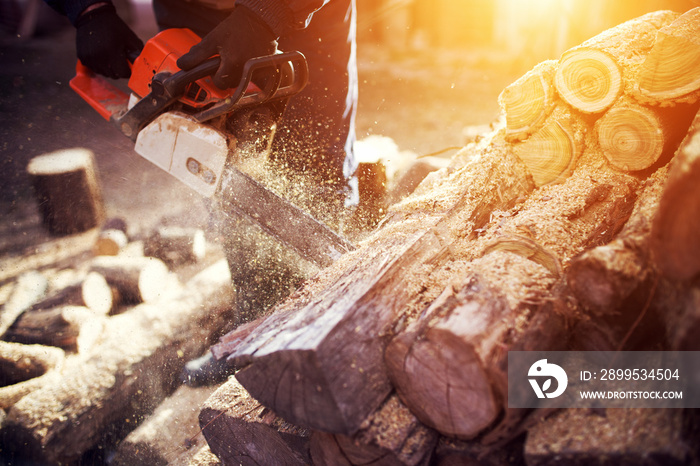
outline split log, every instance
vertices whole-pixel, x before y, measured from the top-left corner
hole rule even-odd
[[[110,464],[129,466],[139,464],[154,466],[180,465],[186,466],[194,456],[207,443],[199,430],[198,419],[200,408],[214,391],[216,387],[211,386],[207,387],[194,388],[182,385],[169,397],[159,405],[157,409],[121,442]]]
[[[557,61],[549,60],[538,64],[530,71],[503,90],[497,99],[505,115],[506,121],[506,138],[510,141],[515,141],[525,139],[533,133],[540,129],[544,121],[553,110],[556,100],[556,92],[553,86],[553,77],[556,69]]]
[[[101,338],[90,352],[67,359],[59,382],[45,385],[26,396],[13,406],[2,429],[4,444],[3,449],[19,455],[32,457],[40,463],[73,463],[85,452],[96,445],[106,431],[118,433],[133,429],[134,423],[164,399],[173,389],[175,383],[186,362],[202,354],[233,316],[230,304],[233,294],[227,264],[223,260],[203,271],[188,282],[181,294],[168,301],[161,301],[158,305],[142,304],[107,319]]]
[[[116,288],[124,300],[132,303],[147,302],[159,299],[167,291],[170,277],[167,265],[161,260],[149,257],[111,256],[98,256],[92,261],[91,270],[104,276],[108,283]]]
[[[560,58],[554,81],[557,90],[562,99],[576,109],[586,113],[600,113],[609,108],[620,96],[628,85],[625,80],[631,80],[642,59],[653,47],[658,29],[677,19],[678,14],[668,11],[657,11],[623,23],[602,33],[567,51]]]
[[[94,255],[104,255],[115,256],[128,244],[127,227],[125,220],[121,218],[115,217],[107,220],[102,227],[93,248]]]
[[[401,465],[412,466],[429,464],[438,438],[437,433],[423,425],[399,399],[396,394],[392,394],[379,409],[367,419],[360,430],[353,437],[336,435],[315,431],[311,437],[311,457],[314,464],[332,466],[374,465],[381,466]]]
[[[290,424],[262,405],[248,394],[235,378],[231,378],[222,386],[205,402],[200,413],[199,422],[203,433],[212,452],[221,459],[224,464],[259,465],[267,464],[284,465],[306,465],[311,463],[309,452],[310,431]]]
[[[102,275],[96,272],[90,272],[79,282],[65,287],[53,293],[44,299],[34,304],[28,312],[31,312],[65,306],[80,306],[88,308],[98,315],[107,315],[112,309],[114,303],[112,289]]]
[[[653,224],[651,246],[655,260],[665,276],[673,280],[690,281],[700,273],[700,187],[697,181],[700,177],[700,114],[698,114],[671,165],[666,186]]]
[[[8,409],[25,396],[35,390],[39,389],[46,384],[55,383],[60,379],[59,371],[63,364],[65,356],[61,349],[37,345],[26,345],[15,343],[0,342],[0,408]]]
[[[189,228],[170,226],[161,226],[154,231],[144,242],[144,255],[157,258],[171,266],[181,265],[187,263],[192,263],[200,261],[205,256],[206,250],[206,240],[203,230],[196,228]]]
[[[525,458],[528,466],[539,466],[569,464],[601,465],[618,464],[654,465],[659,464],[691,464],[694,457],[697,432],[687,432],[687,418],[693,411],[676,409],[585,409],[579,408],[563,410],[529,430],[525,448]]]
[[[514,145],[514,151],[527,167],[535,182],[536,186],[563,182],[572,172],[583,148],[583,139],[586,129],[586,125],[572,114],[567,107],[561,105],[554,109],[540,129],[526,140]]]
[[[641,67],[636,78],[639,84],[640,94],[653,102],[664,104],[672,100],[697,100],[700,96],[698,92],[700,88],[700,7],[696,7],[682,15],[674,21],[659,30],[653,47]]]
[[[101,190],[95,170],[92,152],[86,149],[76,148],[51,153],[33,158],[27,166],[27,170],[31,178],[45,225],[52,234],[61,235],[79,233],[96,227],[102,222],[104,215]]]
[[[353,435],[371,412],[378,408],[391,391],[383,360],[386,329],[397,319],[423,308],[425,295],[439,290],[425,291],[425,276],[450,256],[448,247],[455,235],[470,237],[486,224],[494,209],[508,209],[531,190],[532,186],[524,176],[525,168],[509,150],[500,134],[496,139],[477,147],[483,152],[474,154],[461,169],[443,172],[444,178],[425,181],[413,194],[391,209],[383,227],[365,240],[363,247],[345,256],[302,287],[249,335],[230,356],[242,370],[237,373],[238,380],[260,402],[294,424],[338,434]]]
[[[7,341],[31,345],[34,344],[59,347],[67,350],[74,351],[78,349],[78,340],[83,324],[97,316],[93,311],[83,306],[62,306],[54,308],[29,311],[22,314],[4,334],[3,339]]]
[[[2,336],[7,330],[24,311],[32,306],[44,296],[48,288],[48,281],[45,276],[38,272],[28,272],[20,276],[14,285],[10,295],[0,311],[0,336]]]

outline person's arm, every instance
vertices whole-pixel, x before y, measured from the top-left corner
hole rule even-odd
[[[331,0],[237,0],[235,4],[247,7],[268,24],[278,38],[284,35],[291,30],[303,29],[308,26],[313,14]]]
[[[46,3],[53,9],[59,13],[67,17],[71,23],[74,25],[79,16],[83,13],[102,5],[111,4],[111,1],[107,0],[45,0]]]

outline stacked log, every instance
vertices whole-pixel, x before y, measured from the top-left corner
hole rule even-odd
[[[620,329],[600,315],[613,312],[655,272],[648,239],[666,177],[665,154],[675,154],[686,132],[692,139],[698,130],[690,125],[699,105],[694,98],[697,89],[684,91],[684,97],[651,101],[640,97],[639,77],[646,59],[662,42],[697,42],[674,28],[700,30],[694,11],[682,16],[664,11],[646,15],[606,32],[565,53],[559,60],[543,63],[501,94],[506,126],[463,148],[451,165],[428,176],[411,195],[391,207],[379,227],[354,250],[304,284],[269,315],[222,341],[214,353],[242,367],[235,378],[256,403],[255,412],[271,411],[275,421],[311,430],[311,460],[319,464],[416,464],[460,458],[475,461],[533,431],[546,413],[507,407],[507,351],[526,350],[603,349],[595,332],[582,338],[582,329],[596,328],[616,346],[624,346],[639,320],[637,314]],[[575,270],[586,271],[588,258],[605,258],[608,250],[623,263],[639,267],[631,271],[605,264],[598,268],[628,284],[611,292],[621,296],[584,296],[586,284],[576,294]],[[249,423],[241,412],[221,427],[208,426],[218,445],[233,441],[232,424],[238,433],[262,422],[259,414]],[[404,430],[396,423],[388,443],[377,430],[384,409],[397,419],[409,412]],[[699,293],[682,295],[688,314]],[[672,122],[662,106],[676,105]],[[404,444],[418,455],[401,456]],[[694,213],[692,200],[682,205]]]

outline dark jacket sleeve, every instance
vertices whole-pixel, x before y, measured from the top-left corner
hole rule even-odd
[[[318,10],[331,0],[236,0],[236,5],[242,5],[253,11],[267,23],[278,37],[282,36],[293,30],[304,29],[309,23],[314,12]]]
[[[96,3],[111,3],[111,0],[44,0],[48,5],[61,14],[67,16],[71,23],[74,24],[80,14],[89,6]]]

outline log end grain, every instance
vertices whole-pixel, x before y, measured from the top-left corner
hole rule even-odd
[[[571,106],[585,113],[599,113],[610,107],[617,99],[622,91],[622,73],[616,61],[607,53],[593,48],[581,47],[566,51],[560,59],[554,82],[559,95]]]

